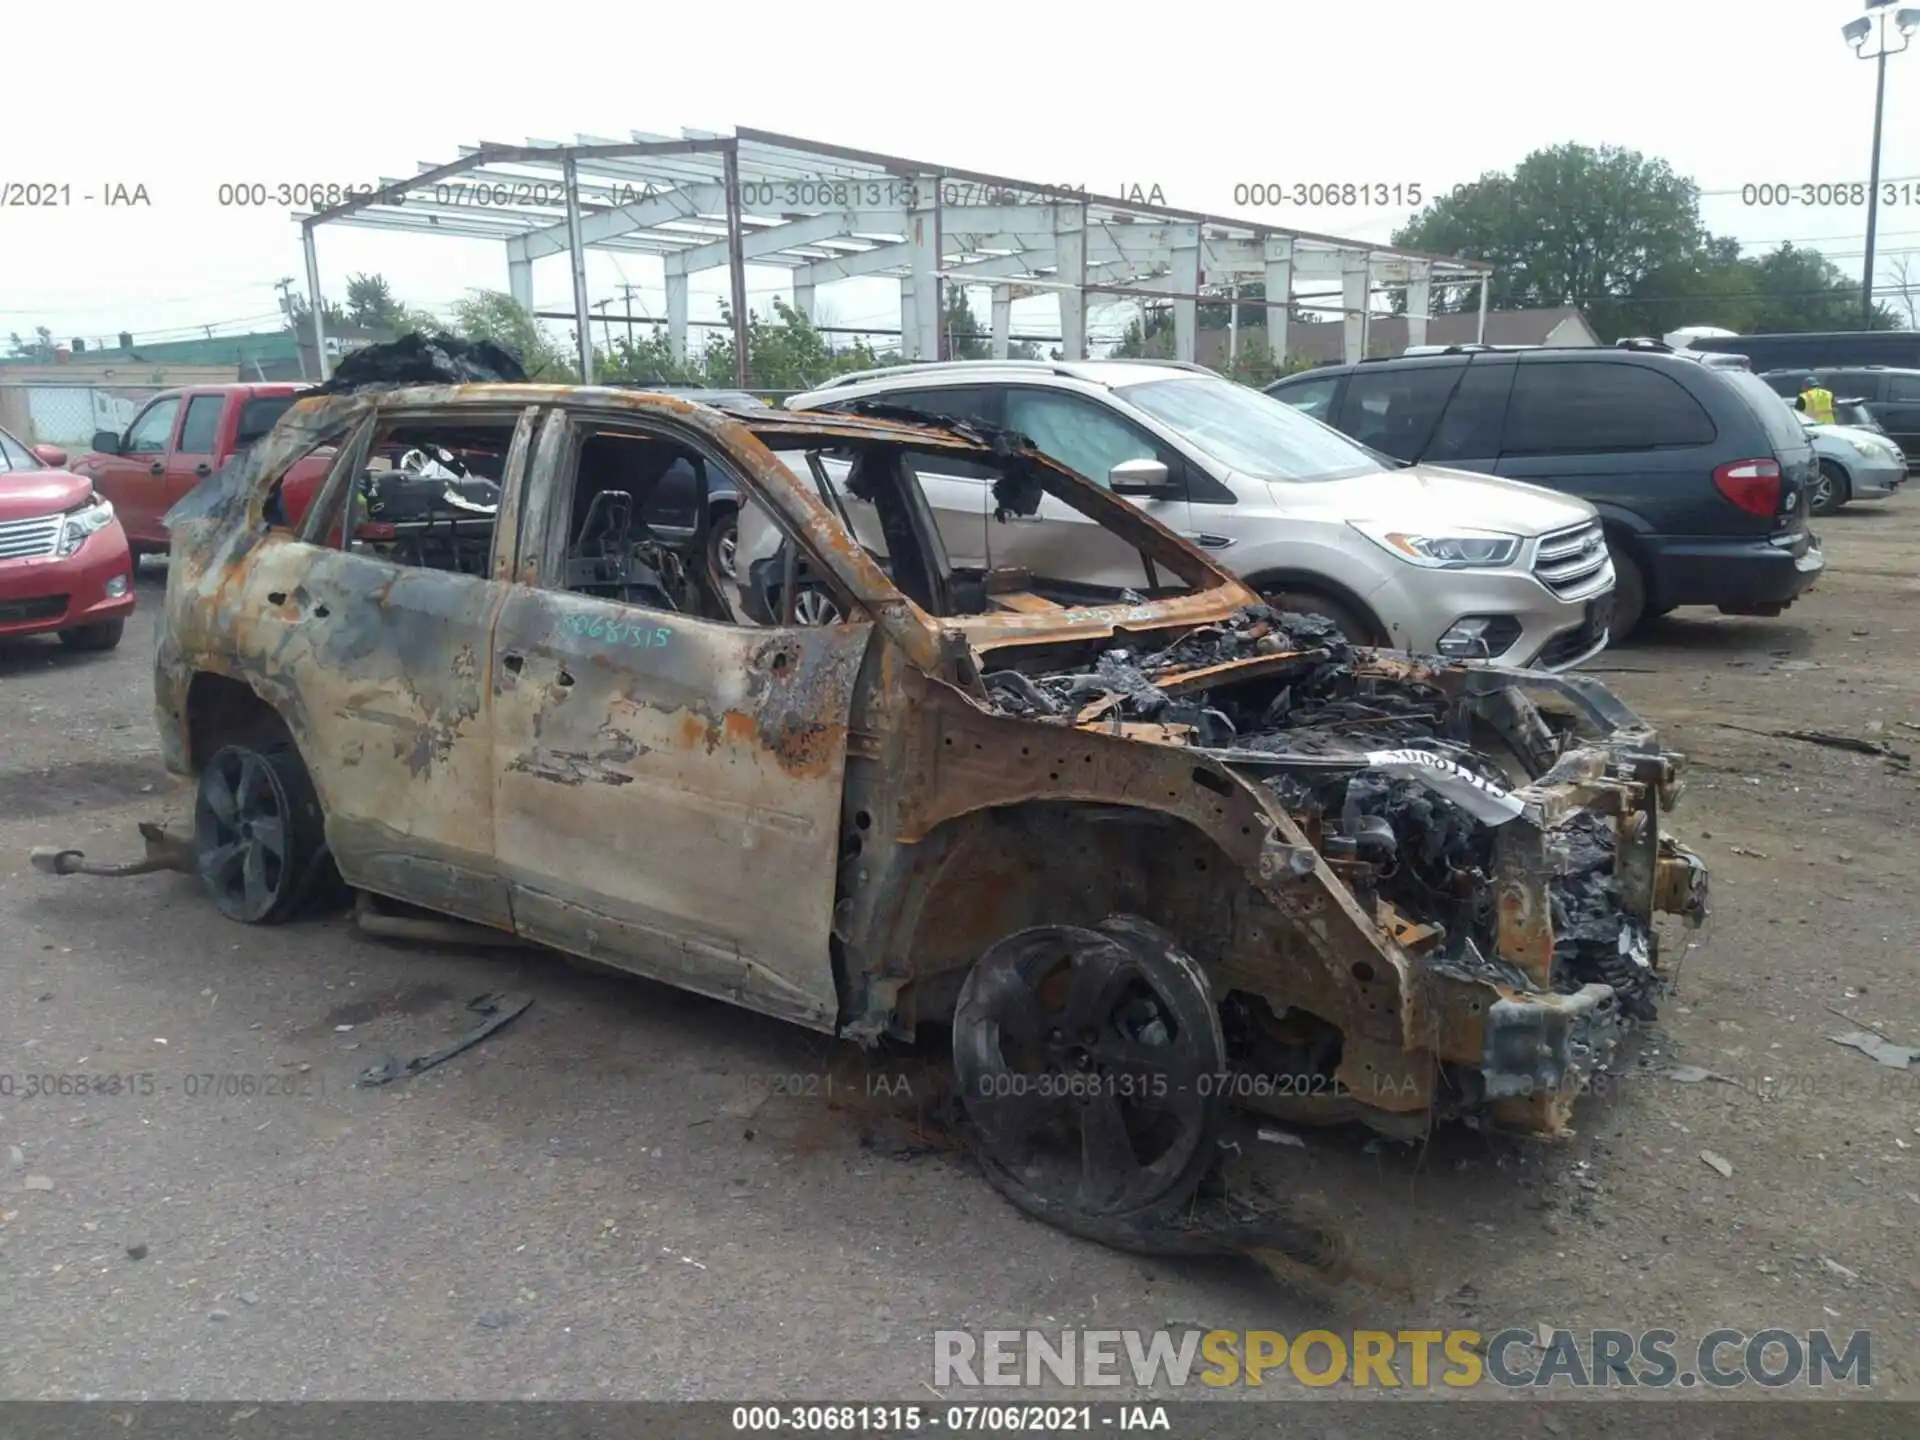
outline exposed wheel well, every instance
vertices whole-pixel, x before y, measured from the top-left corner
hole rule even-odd
[[[200,672],[190,682],[186,704],[186,718],[191,766],[196,774],[222,745],[239,741],[288,738],[291,734],[280,714],[245,683],[211,672]]]
[[[1205,967],[1227,950],[1234,895],[1244,883],[1238,869],[1206,834],[1185,820],[1142,809],[1035,802],[960,816],[919,846],[911,888],[919,892],[908,934],[896,937],[897,952],[913,956],[914,978],[902,996],[902,1008],[918,1023],[945,1021],[969,965],[996,940],[1030,926],[1047,923],[1093,926],[1113,913],[1135,914],[1167,929]]]
[[[1340,607],[1369,629],[1365,643],[1380,645],[1392,644],[1392,637],[1378,615],[1366,602],[1345,586],[1323,575],[1314,573],[1281,570],[1265,572],[1244,578],[1244,583],[1263,595],[1275,591],[1290,591],[1318,596]]]

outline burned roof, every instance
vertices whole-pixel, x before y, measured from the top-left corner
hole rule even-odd
[[[356,350],[340,361],[329,381],[308,393],[319,395],[353,394],[364,390],[426,384],[517,383],[529,379],[517,356],[490,340],[468,340],[441,332],[430,336],[414,332],[393,341]]]

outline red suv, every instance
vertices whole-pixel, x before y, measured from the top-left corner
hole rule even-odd
[[[109,650],[120,642],[126,617],[134,609],[133,564],[127,539],[110,503],[96,493],[90,479],[66,471],[67,453],[53,446],[29,447],[0,429],[0,637],[55,631],[69,647],[87,650]]]

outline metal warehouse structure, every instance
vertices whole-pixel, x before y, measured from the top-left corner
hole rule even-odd
[[[1058,297],[1064,358],[1084,358],[1088,294],[1110,294],[1172,304],[1177,359],[1194,359],[1198,299],[1223,300],[1238,283],[1264,283],[1267,343],[1284,358],[1290,305],[1344,312],[1346,357],[1364,356],[1371,297],[1379,288],[1406,288],[1410,345],[1423,344],[1432,285],[1477,284],[1484,317],[1487,270],[1462,260],[1084,192],[741,128],[730,136],[687,130],[678,139],[636,132],[625,142],[583,137],[573,144],[540,141],[462,147],[460,158],[299,217],[313,314],[323,313],[315,231],[327,223],[496,240],[504,245],[509,293],[531,313],[533,262],[560,254],[569,257],[582,376],[593,380],[585,254],[590,249],[661,257],[666,272],[667,330],[677,352],[685,353],[690,275],[723,267],[730,269],[736,384],[747,385],[746,264],[786,267],[797,308],[811,316],[817,287],[856,277],[897,277],[900,288],[902,351],[907,359],[938,358],[944,282],[991,286],[994,351],[1006,355],[1013,298],[1051,291]]]

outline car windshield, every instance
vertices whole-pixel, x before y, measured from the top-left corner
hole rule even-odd
[[[0,471],[29,471],[44,468],[41,462],[30,449],[4,430],[0,430]]]
[[[1118,386],[1115,392],[1215,459],[1252,478],[1273,481],[1322,481],[1380,472],[1388,468],[1374,454],[1347,437],[1276,398],[1221,378],[1195,376]]]

